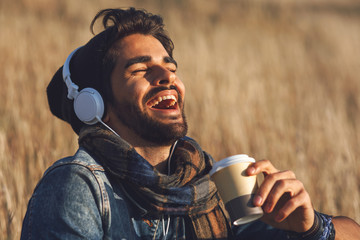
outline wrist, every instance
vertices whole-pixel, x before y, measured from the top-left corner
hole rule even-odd
[[[332,222],[332,217],[315,211],[314,214],[314,222],[311,228],[305,232],[301,233],[291,232],[288,233],[288,238],[291,239],[295,239],[316,240],[334,240],[335,236],[335,231],[334,226]]]
[[[316,211],[314,213],[314,221],[312,227],[308,230],[302,233],[298,233],[301,234],[301,239],[306,239],[310,237],[310,238],[318,233],[321,227],[321,223],[322,223],[320,216],[318,215]]]

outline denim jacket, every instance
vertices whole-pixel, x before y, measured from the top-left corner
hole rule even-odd
[[[111,180],[104,170],[85,149],[80,148],[74,156],[62,159],[54,163],[46,172],[36,187],[28,204],[28,208],[23,223],[21,236],[22,240],[58,239],[69,240],[82,239],[93,240],[152,239],[186,239],[185,222],[184,218],[180,216],[164,216],[160,219],[147,218],[146,210],[137,205],[127,194],[119,183]],[[287,232],[273,228],[259,221],[233,228],[235,239],[289,239],[290,237]]]

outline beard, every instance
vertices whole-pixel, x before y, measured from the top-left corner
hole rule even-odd
[[[157,145],[165,146],[166,145],[171,145],[180,138],[184,137],[187,133],[188,127],[184,111],[183,104],[180,97],[177,104],[182,108],[181,116],[182,114],[182,123],[165,124],[161,122],[154,119],[145,112],[141,111],[140,107],[128,101],[117,102],[115,107],[115,111],[116,115],[121,122],[129,128],[131,129],[138,135],[145,140],[149,141]],[[146,101],[162,89],[159,89],[148,94],[144,98],[143,105],[145,105]]]

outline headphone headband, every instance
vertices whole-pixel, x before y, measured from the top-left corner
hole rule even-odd
[[[74,111],[76,115],[80,120],[86,124],[91,125],[96,123],[100,121],[104,113],[104,103],[102,98],[100,94],[96,89],[90,88],[85,88],[78,92],[79,87],[71,80],[70,65],[70,61],[73,56],[81,46],[70,53],[65,62],[63,66],[62,75],[63,75],[63,79],[66,85],[68,90],[68,94],[67,96],[69,100],[74,100]]]
[[[79,94],[78,89],[79,87],[75,84],[72,81],[70,75],[71,77],[70,68],[70,61],[73,56],[77,50],[81,48],[80,46],[70,53],[70,54],[67,58],[64,64],[62,71],[63,78],[68,89],[68,93],[67,97],[72,100],[73,99]]]

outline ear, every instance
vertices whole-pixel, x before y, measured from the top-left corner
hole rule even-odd
[[[110,120],[110,116],[109,112],[112,111],[111,108],[110,104],[107,104],[106,109],[106,110],[102,119],[103,122],[107,124],[108,124]]]
[[[104,123],[108,124],[110,120],[110,117],[108,113],[106,113],[102,120]]]

